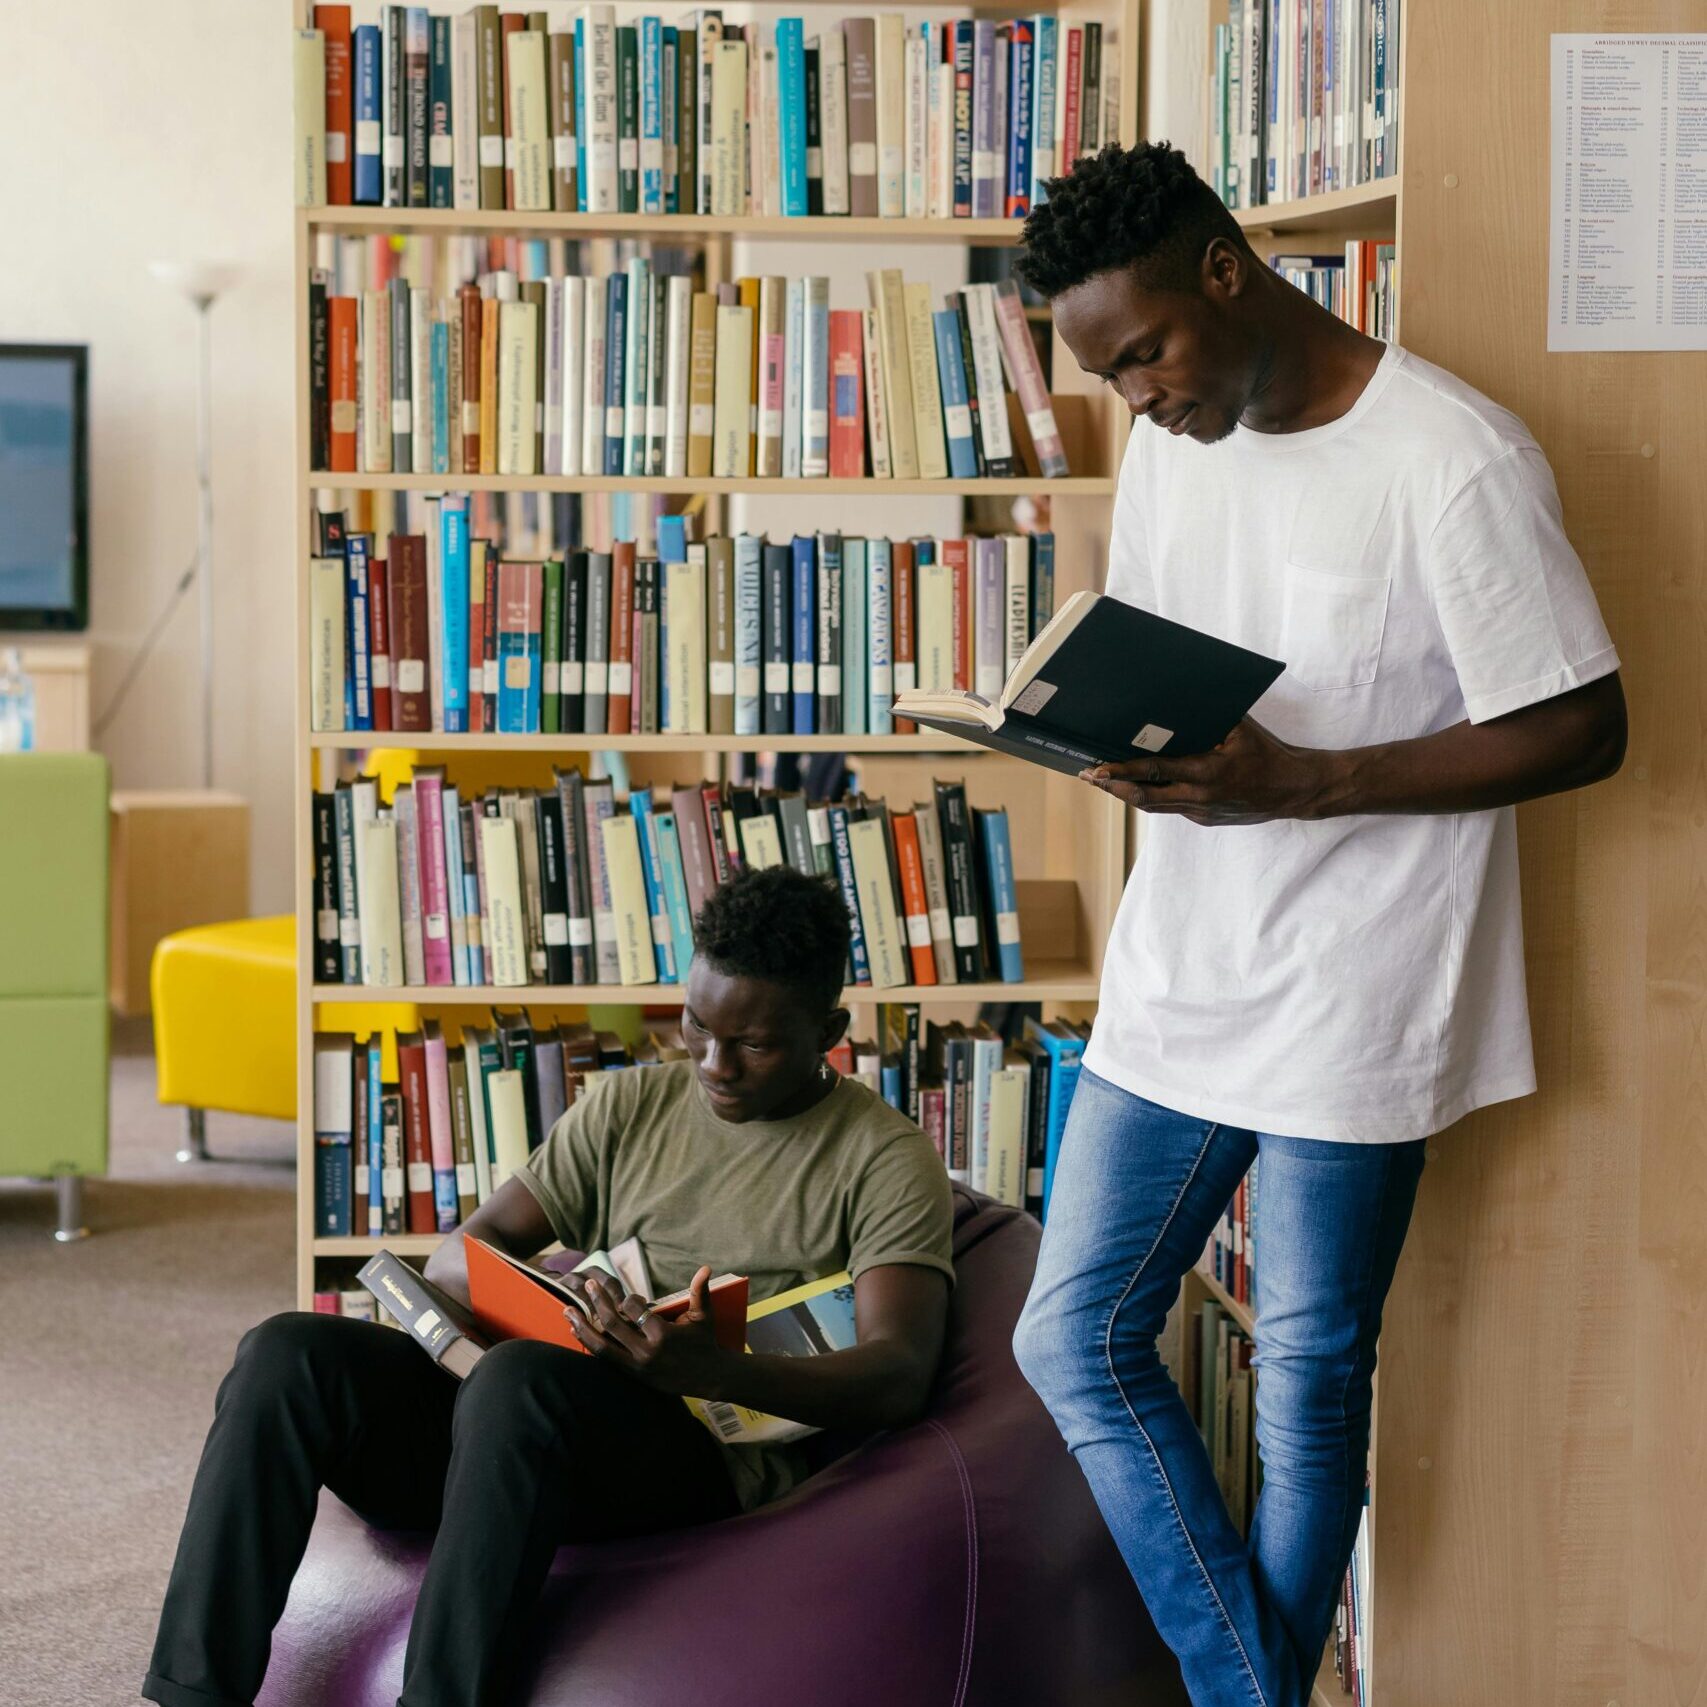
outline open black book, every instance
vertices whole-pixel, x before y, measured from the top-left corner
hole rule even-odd
[[[1069,598],[1021,656],[996,703],[964,690],[916,689],[896,696],[893,714],[1072,776],[1088,766],[1132,759],[1142,752],[1182,757],[1218,746],[1280,674],[1284,664],[1108,597],[1083,590]]]

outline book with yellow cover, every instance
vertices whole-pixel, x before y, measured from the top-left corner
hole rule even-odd
[[[813,1356],[847,1349],[858,1343],[855,1289],[851,1274],[843,1272],[806,1284],[749,1306],[747,1317],[747,1352],[766,1355]],[[687,1398],[689,1409],[725,1445],[778,1445],[819,1432],[813,1427],[728,1402]]]

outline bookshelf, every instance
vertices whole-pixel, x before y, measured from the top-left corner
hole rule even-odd
[[[971,804],[1009,803],[1026,978],[1023,982],[849,989],[844,995],[860,1035],[870,1035],[878,1002],[917,1002],[939,1017],[969,1017],[981,1001],[1031,1001],[1079,1011],[1096,1000],[1102,948],[1118,904],[1128,863],[1128,817],[1116,802],[1082,785],[941,736],[401,735],[314,733],[309,727],[309,576],[315,506],[329,490],[695,494],[706,500],[705,522],[717,528],[731,497],[827,498],[821,525],[882,532],[885,499],[1047,498],[1056,541],[1056,603],[1080,588],[1101,586],[1117,469],[1128,421],[1055,340],[1053,404],[1072,472],[1060,479],[1016,478],[956,480],[598,477],[323,473],[310,466],[308,284],[317,239],[321,234],[642,239],[699,250],[710,284],[734,276],[734,245],[788,245],[792,270],[804,245],[842,303],[865,302],[861,245],[950,245],[961,251],[1013,243],[1017,220],[596,214],[321,206],[295,212],[296,428],[296,711],[295,716],[298,1128],[297,1298],[307,1308],[321,1272],[343,1274],[382,1243],[401,1254],[425,1256],[440,1242],[437,1234],[317,1237],[314,1228],[313,1036],[321,1009],[368,1002],[409,1003],[425,1016],[443,1015],[448,1031],[483,1020],[494,1005],[562,1014],[597,1005],[667,1009],[681,1002],[680,984],[374,989],[313,982],[312,791],[367,747],[403,746],[427,761],[455,758],[475,778],[480,764],[524,757],[574,762],[592,747],[629,754],[636,780],[663,780],[675,760],[683,773],[716,781],[738,752],[845,752],[858,764],[865,791],[927,800],[932,776],[965,774]],[[1122,56],[1119,134],[1128,143],[1137,138],[1139,0],[1094,0],[1071,13],[1119,31]],[[863,8],[807,0],[812,16],[864,15]],[[909,18],[965,16],[965,7],[931,6],[908,11]],[[619,22],[659,9],[654,5],[618,0]],[[312,26],[312,0],[294,0],[293,25]],[[787,16],[800,8],[767,4],[740,15]],[[554,29],[577,9],[555,2],[548,11]]]

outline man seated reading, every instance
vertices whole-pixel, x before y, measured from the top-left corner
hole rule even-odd
[[[506,1698],[506,1680],[558,1543],[628,1536],[726,1518],[782,1494],[809,1471],[806,1445],[725,1446],[695,1419],[681,1396],[722,1399],[826,1429],[865,1431],[903,1425],[921,1414],[942,1348],[951,1278],[951,1192],[939,1157],[917,1127],[825,1060],[850,1023],[839,999],[850,939],[845,905],[830,884],[783,867],[743,873],[718,891],[700,914],[681,1025],[690,1060],[597,1076],[527,1163],[433,1253],[427,1278],[466,1303],[465,1236],[527,1258],[553,1243],[590,1251],[638,1236],[659,1294],[694,1286],[694,1304],[671,1322],[602,1276],[580,1282],[593,1319],[566,1311],[590,1356],[535,1340],[499,1342],[460,1385],[394,1329],[338,1316],[281,1313],[247,1333],[217,1397],[142,1694],[163,1707],[239,1707],[254,1700],[323,1485],[376,1525],[437,1530],[408,1642],[400,1707],[472,1707]],[[754,1302],[845,1269],[855,1277],[858,1344],[812,1358],[726,1352],[714,1339],[704,1287],[713,1271],[747,1274]]]

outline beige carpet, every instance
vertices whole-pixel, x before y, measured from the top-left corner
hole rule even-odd
[[[292,1133],[287,1124],[210,1116],[209,1147],[229,1160],[182,1166],[175,1161],[183,1113],[156,1105],[152,1056],[129,1053],[114,1059],[111,1176],[86,1186],[87,1241],[55,1245],[52,1190],[24,1182],[0,1182],[0,1700],[7,1707],[112,1707],[135,1701],[199,1448],[211,1417],[213,1394],[243,1330],[292,1302]]]

